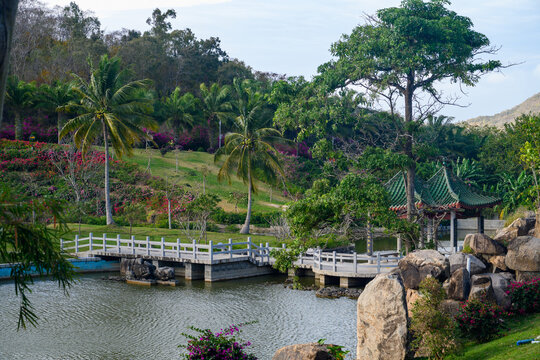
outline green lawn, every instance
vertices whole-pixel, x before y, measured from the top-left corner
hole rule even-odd
[[[150,164],[150,170],[152,175],[163,177],[167,177],[172,181],[178,184],[193,188],[198,187],[202,190],[202,178],[201,167],[206,165],[210,172],[206,181],[206,191],[221,198],[220,206],[227,211],[234,211],[234,204],[227,201],[229,193],[233,191],[247,193],[247,187],[239,180],[235,177],[232,177],[230,186],[226,181],[219,183],[217,179],[217,175],[219,168],[213,161],[213,155],[205,152],[185,151],[181,151],[178,156],[179,164],[178,172],[176,172],[176,156],[175,152],[169,152],[163,157],[158,150],[154,149],[145,150],[143,149],[135,149],[132,157],[124,157],[125,161],[137,164],[143,171],[147,168],[149,153],[151,158]],[[279,208],[289,200],[282,196],[282,191],[274,190],[271,203],[269,187],[259,183],[259,192],[254,197],[253,210],[263,212],[270,211],[274,211]],[[245,208],[239,211],[245,211]]]
[[[456,359],[479,360],[540,360],[540,344],[528,344],[517,346],[516,343],[519,340],[534,338],[540,335],[540,314],[536,314],[513,320],[508,323],[509,329],[504,337],[482,344],[467,344],[462,353],[450,357],[447,359],[458,360]]]
[[[169,230],[169,229],[145,227],[133,227],[132,234],[138,240],[143,240],[146,236],[150,236],[150,241],[158,241],[163,237],[167,241],[176,241],[177,237],[184,243],[190,242],[181,230],[177,229]],[[235,233],[225,233],[207,232],[208,241],[212,240],[216,243],[222,242],[223,243],[227,242],[229,238],[236,242],[246,241],[247,237],[251,237],[252,241],[256,243],[264,243],[268,242],[271,246],[279,246],[276,238],[272,236],[256,235],[246,235]],[[110,239],[119,235],[124,239],[129,238],[129,227],[92,225],[81,224],[81,237],[87,237],[91,231],[94,237],[101,238],[105,232]],[[78,232],[78,224],[68,224],[70,231],[66,234],[62,235],[62,239],[67,240],[73,240]]]

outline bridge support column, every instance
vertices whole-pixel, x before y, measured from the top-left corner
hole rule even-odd
[[[330,285],[337,285],[340,283],[340,279],[339,277],[321,274],[320,273],[318,279],[320,287],[326,287]]]
[[[189,263],[185,263],[185,279],[190,280],[201,280],[205,278],[205,265],[203,264]]]
[[[365,282],[364,280],[360,278],[344,277],[340,277],[339,280],[339,286],[342,288],[347,288],[358,287],[362,286]]]

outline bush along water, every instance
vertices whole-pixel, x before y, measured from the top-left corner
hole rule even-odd
[[[204,359],[221,360],[257,360],[256,356],[245,351],[246,347],[250,346],[251,342],[243,342],[238,336],[240,328],[243,324],[232,325],[227,328],[223,329],[216,333],[209,329],[201,329],[194,327],[189,328],[197,333],[197,335],[182,333],[182,335],[189,339],[187,345],[178,346],[185,349],[187,353],[183,354],[183,359],[190,360],[200,360]]]
[[[504,318],[507,314],[498,306],[490,303],[484,299],[473,299],[462,303],[460,311],[456,317],[459,329],[464,338],[474,340],[478,342],[485,342],[497,336],[504,328]]]
[[[525,282],[512,282],[510,285],[510,289],[506,292],[510,297],[512,305],[512,310],[520,314],[539,312],[540,310],[540,278],[536,278]]]

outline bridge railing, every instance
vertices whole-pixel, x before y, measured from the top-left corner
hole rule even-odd
[[[175,241],[166,240],[162,237],[159,241],[151,240],[149,236],[142,240],[135,239],[135,235],[128,238],[122,238],[119,234],[115,238],[107,237],[107,233],[102,236],[97,237],[90,233],[88,237],[79,237],[77,234],[73,240],[68,241],[60,239],[60,246],[63,251],[73,254],[98,251],[102,253],[142,255],[206,260],[212,262],[224,259],[231,259],[239,257],[246,257],[252,261],[262,265],[267,265],[270,261],[270,248],[267,242],[264,246],[262,243],[256,244],[248,237],[247,241],[241,242],[234,242],[230,239],[225,243],[214,244],[213,240],[206,244],[197,243],[194,239],[191,243],[182,243],[178,237]]]

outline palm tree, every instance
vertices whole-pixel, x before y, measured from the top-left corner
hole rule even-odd
[[[34,83],[25,83],[24,81],[20,81],[16,76],[10,76],[7,81],[6,88],[6,103],[11,111],[13,112],[15,119],[15,140],[22,140],[22,133],[23,129],[22,126],[21,113],[34,105],[34,101],[33,96],[36,90],[36,87]]]
[[[182,129],[190,128],[194,125],[197,100],[190,92],[180,96],[180,88],[176,87],[169,97],[166,97],[163,102],[166,120],[169,126],[173,128],[176,138],[181,128]]]
[[[127,71],[121,69],[120,58],[114,57],[109,59],[107,55],[101,57],[97,70],[92,68],[90,79],[88,82],[76,75],[74,91],[81,99],[79,103],[72,103],[61,108],[62,111],[75,111],[78,115],[65,124],[60,134],[61,138],[72,132],[75,145],[85,154],[97,138],[102,137],[105,150],[105,195],[107,224],[113,224],[110,197],[109,170],[109,141],[112,146],[116,155],[120,158],[125,154],[131,155],[134,144],[141,139],[149,137],[142,128],[158,129],[155,121],[148,115],[152,109],[152,99],[146,95],[145,90],[152,84],[149,79],[127,82]]]
[[[227,86],[220,87],[217,83],[213,83],[209,88],[202,82],[200,85],[200,93],[202,101],[202,108],[203,114],[207,122],[209,141],[210,148],[214,148],[213,139],[213,133],[212,129],[214,120],[224,121],[229,118],[232,108],[229,98],[230,88]]]
[[[284,176],[274,144],[286,141],[278,130],[271,128],[264,128],[258,127],[258,115],[265,103],[264,99],[262,94],[253,90],[250,86],[249,80],[240,81],[236,79],[233,83],[236,98],[233,104],[237,116],[234,120],[243,132],[235,133],[228,133],[224,140],[224,146],[215,153],[214,161],[219,162],[225,155],[229,155],[223,163],[218,173],[219,182],[226,178],[230,182],[230,175],[234,173],[248,186],[248,204],[245,222],[239,233],[245,234],[249,233],[252,204],[252,193],[257,193],[256,180],[274,184],[278,182],[280,177]]]
[[[58,144],[61,143],[60,133],[64,125],[65,120],[64,113],[61,109],[71,101],[75,100],[75,95],[73,91],[73,84],[56,81],[52,85],[44,84],[39,87],[39,103],[45,107],[57,113]]]

